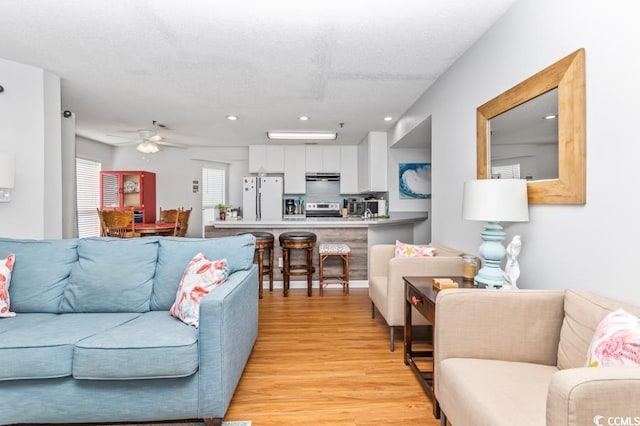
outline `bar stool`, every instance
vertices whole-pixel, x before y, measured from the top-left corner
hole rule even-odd
[[[349,292],[349,258],[350,248],[347,244],[325,243],[319,244],[319,280],[320,296],[323,296],[323,288],[330,284],[339,284],[343,286],[343,290],[348,296]],[[342,262],[342,274],[327,276],[324,275],[324,262],[334,256],[339,257]]]
[[[312,297],[312,276],[315,271],[313,264],[313,251],[317,237],[315,233],[299,231],[280,233],[279,240],[282,249],[283,259],[283,268],[281,269],[283,276],[283,293],[284,297],[288,296],[290,280],[291,276],[307,276],[307,296]],[[306,264],[291,264],[291,249],[302,249],[306,250]]]
[[[269,291],[273,291],[273,276],[274,254],[274,234],[267,232],[248,232],[256,238],[255,254],[257,258],[259,285],[259,298],[263,299],[263,276],[268,273],[269,279]],[[267,263],[264,262],[265,256],[265,249],[269,251],[269,255],[267,259]]]

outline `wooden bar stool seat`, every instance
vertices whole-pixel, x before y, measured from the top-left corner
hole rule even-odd
[[[350,248],[347,244],[333,243],[324,243],[319,245],[319,281],[320,295],[323,296],[323,288],[330,284],[341,284],[344,292],[349,295],[349,258]],[[330,257],[338,257],[342,262],[342,272],[335,275],[325,275],[324,264]]]
[[[281,270],[283,275],[283,293],[284,297],[288,296],[290,281],[291,276],[307,276],[307,295],[312,297],[312,278],[315,268],[313,265],[313,252],[317,238],[316,234],[309,232],[299,231],[280,233],[279,240],[282,249],[283,259],[283,266]],[[306,250],[306,263],[302,264],[291,264],[291,249],[301,249]]]
[[[273,234],[268,232],[248,232],[256,238],[255,256],[259,271],[258,270],[259,292],[259,298],[263,299],[263,278],[267,273],[269,277],[269,291],[273,291],[273,276],[274,254],[274,242],[275,238]],[[265,250],[268,250],[267,262],[265,264]]]

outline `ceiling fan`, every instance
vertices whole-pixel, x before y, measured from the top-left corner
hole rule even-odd
[[[129,140],[122,143],[115,143],[119,146],[136,145],[136,150],[146,154],[152,154],[160,151],[160,145],[181,148],[187,148],[187,145],[168,140],[159,134],[159,132],[155,129],[160,128],[167,129],[167,126],[159,123],[155,120],[152,121],[154,130],[143,128],[132,131],[122,131],[125,132],[134,132],[138,134],[138,139],[134,140]],[[110,136],[114,137],[125,138],[125,136],[115,135],[111,134]]]

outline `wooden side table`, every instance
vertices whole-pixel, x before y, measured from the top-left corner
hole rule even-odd
[[[459,283],[461,288],[475,288],[473,282],[463,281],[463,277],[429,276],[403,277],[405,284],[405,312],[404,335],[404,363],[410,367],[422,387],[431,400],[433,407],[433,414],[436,419],[440,419],[440,408],[434,393],[434,376],[435,363],[433,357],[434,353],[433,330],[435,326],[435,313],[437,290],[433,288],[433,278],[450,278]],[[412,308],[416,309],[432,326],[429,335],[431,342],[430,349],[421,351],[413,351],[412,346]],[[417,359],[430,360],[432,364],[431,370],[421,370],[416,363]]]

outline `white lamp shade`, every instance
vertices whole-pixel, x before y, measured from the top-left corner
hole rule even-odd
[[[484,179],[465,182],[463,196],[463,219],[498,222],[524,222],[528,221],[527,181],[523,179]]]
[[[12,154],[4,153],[0,152],[0,188],[14,188],[15,180],[15,156]]]

